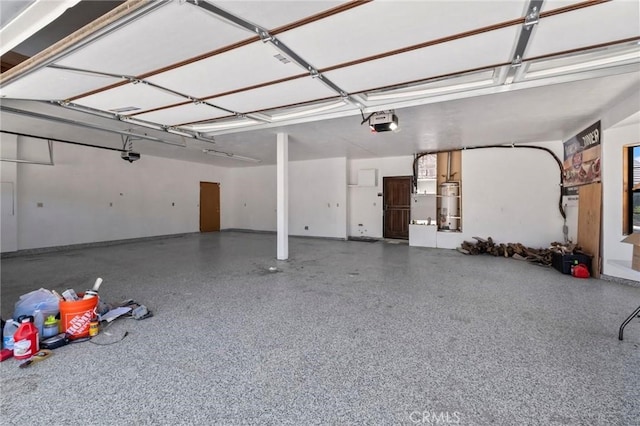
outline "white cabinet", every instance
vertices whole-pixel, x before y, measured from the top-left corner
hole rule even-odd
[[[434,221],[434,225],[419,224],[409,224],[409,246],[430,247],[436,247],[437,226],[436,226]]]

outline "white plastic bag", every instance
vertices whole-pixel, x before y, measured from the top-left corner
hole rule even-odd
[[[59,311],[59,299],[49,290],[42,288],[23,295],[19,299],[15,304],[13,318],[16,319],[23,315],[33,315],[35,310],[39,310],[48,315],[56,315]]]

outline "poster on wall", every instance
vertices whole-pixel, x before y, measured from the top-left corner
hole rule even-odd
[[[564,185],[565,189],[601,181],[601,123],[598,121],[568,140],[564,142]]]

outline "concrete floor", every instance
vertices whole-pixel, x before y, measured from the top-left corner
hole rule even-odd
[[[605,281],[575,279],[550,269],[508,259],[462,255],[454,251],[416,248],[396,244],[290,238],[290,261],[276,263],[276,235],[225,232],[2,258],[2,315],[8,316],[18,295],[37,288],[85,290],[99,276],[105,279],[100,294],[109,303],[132,298],[153,310],[155,317],[145,320],[119,319],[90,342],[72,344],[56,350],[51,358],[21,370],[14,359],[0,363],[2,389],[0,400],[3,424],[298,424],[638,425],[640,417],[640,320],[628,325],[624,343],[617,340],[618,325],[640,304],[640,288]],[[279,272],[267,271],[277,265]]]

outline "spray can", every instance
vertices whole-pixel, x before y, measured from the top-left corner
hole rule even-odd
[[[20,360],[29,358],[39,351],[39,337],[37,328],[33,322],[34,320],[33,316],[25,316],[27,317],[22,317],[20,326],[14,335],[14,358]]]
[[[98,293],[101,283],[102,285],[103,279],[101,278],[97,278],[92,289],[88,290],[85,291],[83,299],[84,300],[94,297],[98,297]]]

